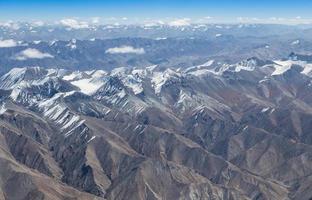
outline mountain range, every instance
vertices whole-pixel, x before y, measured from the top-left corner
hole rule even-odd
[[[48,49],[49,43],[28,44],[27,48],[37,49],[44,55],[40,62],[47,62],[41,67],[31,65],[31,59],[18,59],[30,55],[38,55],[35,51],[20,53],[26,47],[22,46],[0,49],[1,66],[9,66],[0,78],[0,198],[13,200],[42,199],[223,199],[310,199],[312,195],[312,134],[312,69],[311,54],[292,53],[283,59],[251,57],[237,62],[214,59],[203,60],[204,55],[192,65],[179,67],[164,67],[164,65],[151,62],[140,62],[141,67],[135,66],[101,68],[97,67],[52,67],[51,63],[58,64],[62,61],[61,57],[66,55],[66,60],[71,60],[69,55],[92,57],[92,51],[105,40],[98,40],[94,45],[91,41],[75,41],[78,51],[89,50],[75,55],[64,49],[68,42],[56,42]],[[138,48],[144,46],[145,53],[136,57],[149,55],[149,49],[143,45],[154,46],[151,39],[130,39],[136,42]],[[5,59],[13,56],[22,63],[19,68]],[[114,46],[119,46],[118,41],[124,39],[113,39]],[[55,56],[58,50],[69,52]],[[184,45],[183,40],[175,45]],[[196,40],[189,44],[196,44]]]

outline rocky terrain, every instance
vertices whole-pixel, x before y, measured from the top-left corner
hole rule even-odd
[[[157,65],[130,68],[124,67],[105,71],[97,69],[81,70],[40,67],[14,68],[0,76],[0,198],[9,200],[48,199],[182,199],[196,200],[201,199],[277,199],[310,199],[312,195],[312,81],[312,69],[311,56],[292,53],[287,59],[277,60],[267,60],[254,57],[232,64],[210,60],[194,66],[179,68],[167,68]]]

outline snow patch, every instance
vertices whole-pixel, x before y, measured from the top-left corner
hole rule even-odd
[[[21,89],[19,88],[14,88],[11,93],[10,96],[11,99],[15,101],[16,101],[21,92]]]
[[[163,72],[154,72],[152,77],[151,82],[156,94],[159,94],[162,88],[162,87],[170,78],[175,77],[180,77],[180,74],[170,69],[167,69]]]
[[[95,80],[92,78],[88,79],[83,79],[75,81],[73,81],[70,83],[80,88],[80,91],[85,94],[90,95],[94,94],[103,84],[103,82],[96,80]]]
[[[269,110],[271,108],[269,107],[265,108],[264,107],[261,111],[261,113],[263,113]]]
[[[78,71],[74,71],[74,72],[70,74],[63,77],[62,79],[67,81],[78,80],[76,79],[81,79],[85,76],[83,76],[83,72]]]
[[[291,45],[299,45],[300,44],[300,40],[296,40],[292,42]]]
[[[0,109],[0,115],[4,114],[7,110],[5,106],[5,104],[2,104],[1,108]]]
[[[95,136],[93,136],[86,142],[89,143],[97,137]]]
[[[278,75],[282,74],[290,69],[292,65],[298,65],[304,68],[303,69],[301,72],[303,74],[308,75],[306,76],[311,76],[312,70],[312,64],[305,61],[295,60],[287,60],[285,61],[273,61],[277,64],[275,66],[274,64],[275,70],[271,75]]]
[[[168,38],[166,37],[159,37],[155,38],[155,40],[166,40]]]

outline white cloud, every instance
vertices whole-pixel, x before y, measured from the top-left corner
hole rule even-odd
[[[91,21],[93,24],[97,24],[100,23],[100,17],[93,17],[91,20]]]
[[[33,24],[31,25],[38,26],[43,26],[46,24],[42,21],[35,21],[31,23]]]
[[[300,40],[296,40],[292,42],[291,45],[299,45],[300,44]]]
[[[15,30],[17,30],[21,27],[18,25],[19,24],[12,21],[8,21],[3,23],[0,22],[0,26],[2,26]]]
[[[70,19],[63,19],[59,22],[64,26],[68,26],[67,27],[75,29],[79,29],[88,28],[89,26],[87,22],[75,20],[76,19],[72,19],[68,18]]]
[[[115,17],[110,17],[105,20],[109,21],[116,21],[118,19]]]
[[[192,23],[197,24],[209,23],[212,22],[212,21],[214,18],[210,16],[205,16],[197,19],[193,19],[192,22]]]
[[[0,48],[4,48],[13,47],[17,46],[17,42],[11,39],[7,40],[0,40]]]
[[[306,19],[302,18],[299,16],[292,18],[274,17],[266,18],[248,17],[238,17],[237,20],[238,22],[243,23],[254,23],[271,24],[286,24],[290,25],[303,24],[311,24],[312,20],[310,19]]]
[[[169,22],[168,25],[171,26],[186,26],[190,25],[190,21],[192,21],[188,18],[185,18],[181,19],[177,19]]]
[[[256,17],[237,17],[237,21],[239,21],[241,23],[256,23],[260,22],[260,19]]]
[[[116,47],[107,49],[106,52],[106,53],[113,54],[131,54],[129,53],[134,54],[144,54],[145,52],[146,51],[142,48],[135,48],[131,46],[119,46],[121,47]]]
[[[151,27],[156,26],[163,25],[166,23],[164,21],[160,20],[153,20],[147,19],[142,22],[144,22],[144,26],[147,27]]]
[[[43,53],[36,49],[29,48],[27,49],[26,49],[19,53],[16,57],[17,60],[35,59],[54,58],[52,57],[55,57],[50,54],[48,53]]]

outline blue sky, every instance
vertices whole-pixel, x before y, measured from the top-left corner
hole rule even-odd
[[[125,17],[130,21],[140,20],[148,18],[156,19],[175,18],[183,18],[198,19],[209,16],[213,18],[209,20],[234,22],[240,19],[248,19],[261,20],[270,18],[273,19],[302,19],[312,19],[312,0],[235,0],[0,0],[0,20],[55,20],[64,18],[77,17],[83,19],[95,17],[106,18],[114,17],[119,18]]]

